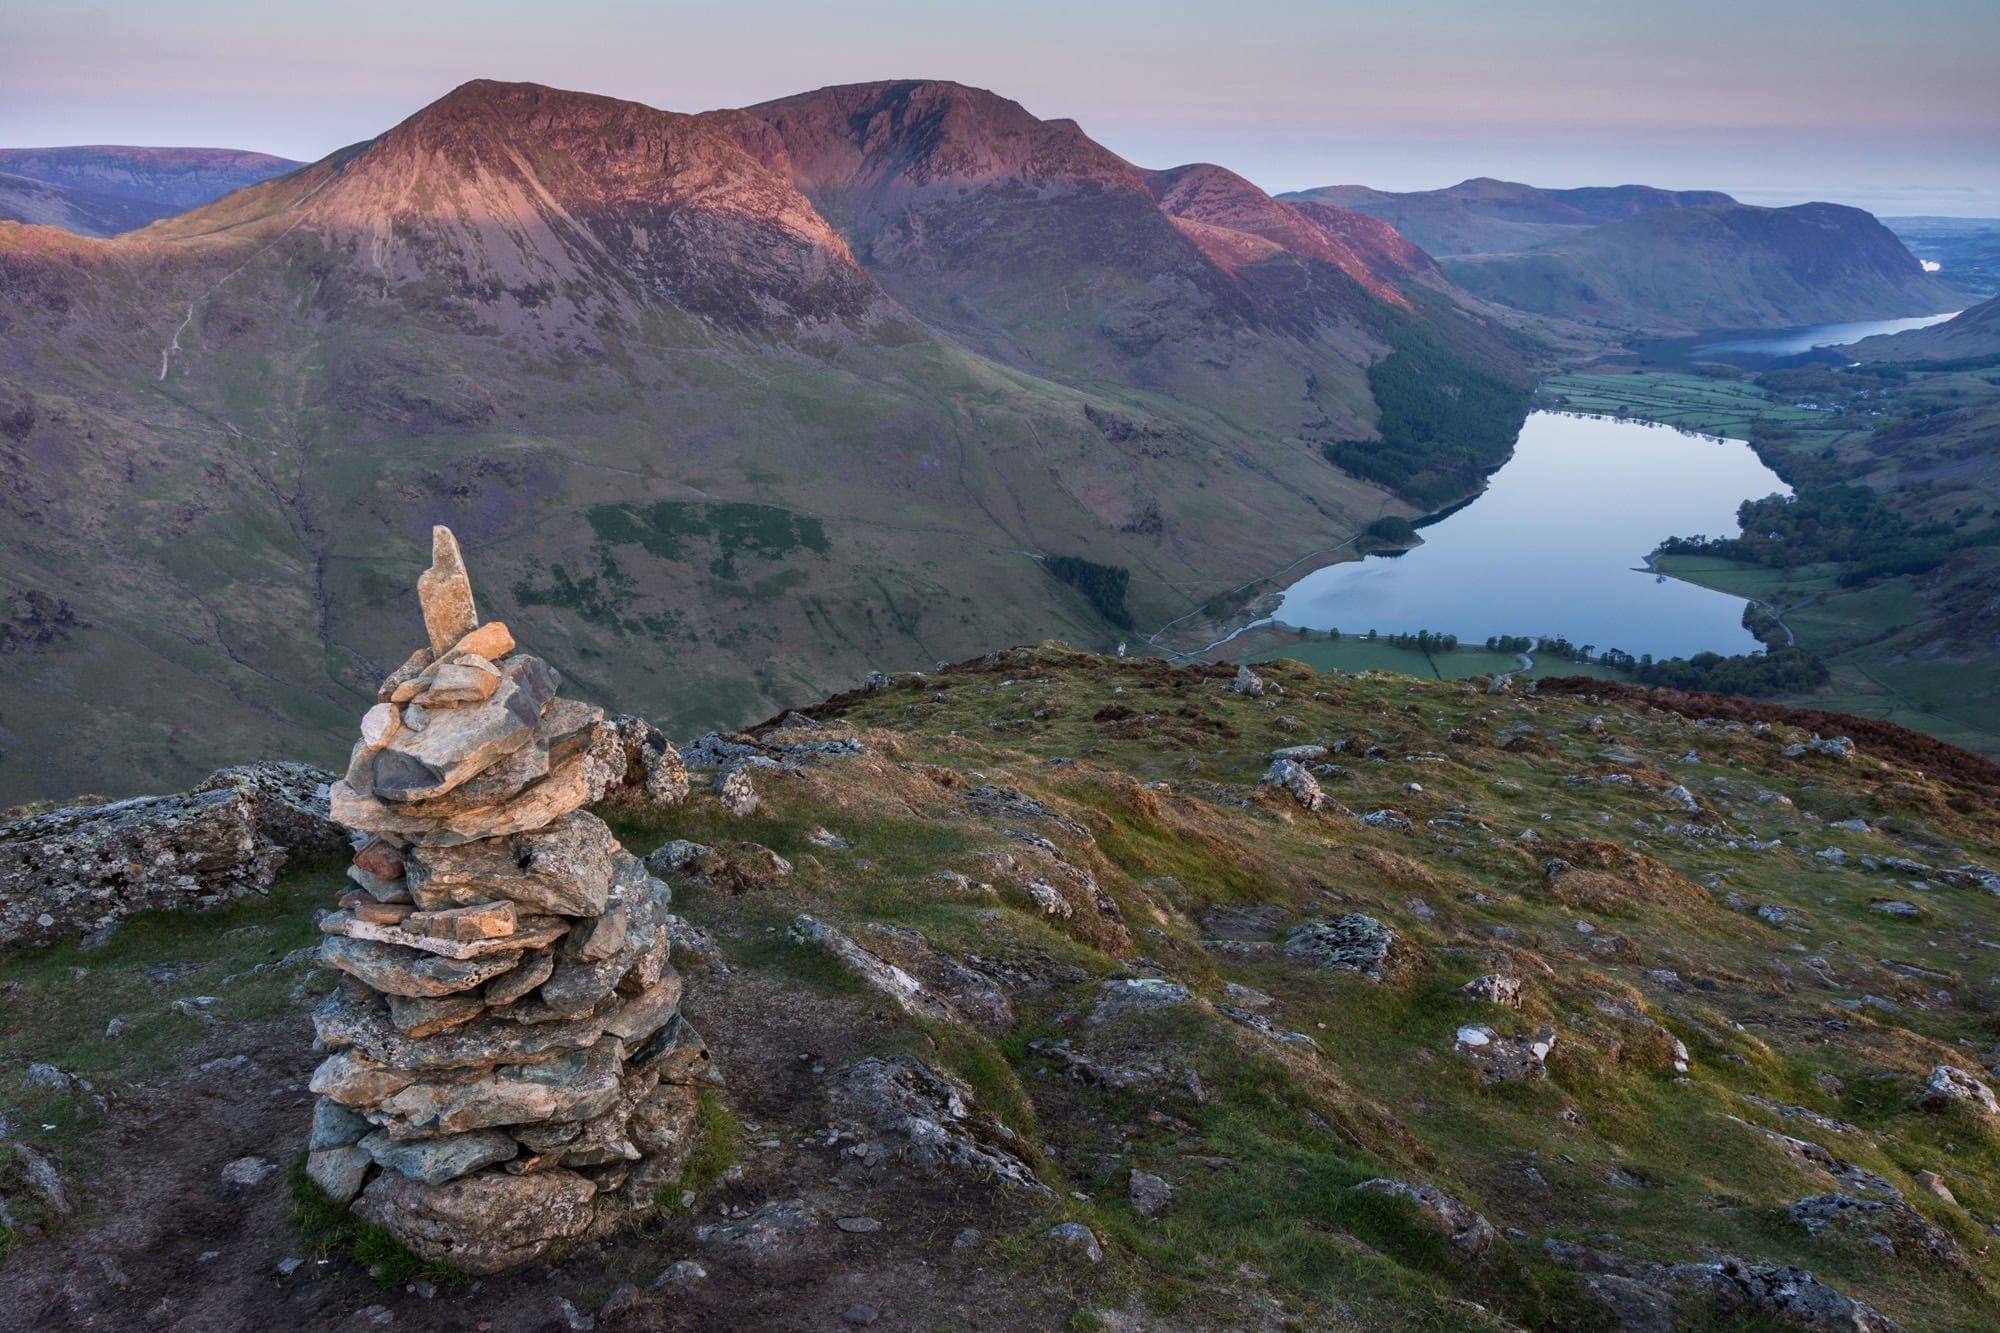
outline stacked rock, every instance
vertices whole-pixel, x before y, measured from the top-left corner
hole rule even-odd
[[[480,623],[456,539],[443,526],[433,530],[433,566],[417,582],[429,642],[383,682],[343,779],[332,786],[332,817],[357,834],[350,889],[323,922],[322,960],[343,975],[314,1016],[319,1045],[330,1053],[310,1081],[317,1102],[307,1170],[322,1189],[421,1254],[486,1274],[534,1259],[553,1243],[646,1208],[676,1180],[689,1152],[707,1051],[680,1015],[682,981],[668,960],[674,929],[669,893],[585,806],[625,779],[629,747],[597,707],[557,697],[557,674],[539,658],[518,651],[505,624]]]

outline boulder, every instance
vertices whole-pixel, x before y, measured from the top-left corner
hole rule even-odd
[[[1471,1058],[1483,1081],[1490,1084],[1524,1081],[1545,1076],[1545,1059],[1556,1045],[1556,1034],[1552,1028],[1544,1027],[1534,1033],[1503,1037],[1486,1024],[1470,1024],[1459,1028],[1455,1036],[1455,1049]]]
[[[686,765],[678,751],[658,728],[644,719],[628,715],[607,719],[601,726],[596,746],[604,747],[606,786],[600,799],[620,808],[663,809],[681,805],[691,789]]]
[[[1472,1001],[1508,1007],[1520,1007],[1523,985],[1520,978],[1499,973],[1491,973],[1474,979],[1460,988],[1460,993]]]
[[[2000,1117],[2000,1102],[1990,1087],[1965,1070],[1952,1066],[1938,1065],[1932,1070],[1917,1098],[1918,1107],[1927,1111],[1938,1112],[1961,1106],[1969,1108],[1989,1117]]]
[[[1287,954],[1320,968],[1355,972],[1377,981],[1395,961],[1401,941],[1397,932],[1379,920],[1363,914],[1349,913],[1330,921],[1299,923],[1286,932],[1284,948]]]
[[[420,607],[434,658],[441,657],[480,626],[469,578],[457,540],[449,528],[439,525],[432,529],[432,564],[418,577],[417,588]]]
[[[1135,1210],[1143,1216],[1150,1217],[1160,1212],[1171,1202],[1175,1188],[1161,1177],[1134,1168],[1130,1173],[1128,1184],[1128,1195]]]
[[[416,846],[406,854],[411,892],[420,907],[436,910],[500,897],[532,912],[594,917],[605,911],[619,847],[615,837],[601,819],[585,811],[575,811],[542,828],[508,837],[448,846]]]
[[[953,1075],[937,1069],[909,1054],[866,1058],[845,1067],[834,1075],[827,1098],[834,1121],[859,1134],[877,1155],[895,1158],[921,1170],[954,1170],[972,1173],[1041,1197],[1051,1195],[1017,1153],[1022,1146],[1014,1132],[977,1105],[972,1089]]]
[[[360,1193],[374,1160],[367,1151],[356,1144],[311,1150],[307,1153],[306,1174],[320,1190],[336,1203],[347,1204]]]
[[[522,959],[519,950],[491,953],[474,958],[456,959],[397,945],[341,935],[328,935],[321,943],[321,961],[386,994],[421,997],[435,997],[466,991],[512,969]]]
[[[360,1141],[359,1145],[376,1163],[424,1184],[439,1184],[515,1157],[520,1149],[516,1141],[506,1133],[495,1130],[478,1131],[400,1143],[379,1129]]]
[[[753,785],[747,768],[737,768],[727,772],[717,781],[716,788],[724,809],[733,816],[743,818],[753,814],[760,804],[760,799]]]
[[[385,1170],[362,1193],[353,1210],[366,1221],[385,1229],[425,1260],[445,1262],[470,1275],[493,1274],[537,1259],[559,1240],[581,1236],[591,1225],[596,1186],[575,1172],[559,1168],[521,1175],[486,1171],[431,1185]]]
[[[1278,758],[1273,761],[1261,780],[1260,788],[1286,794],[1298,805],[1309,813],[1319,813],[1326,803],[1320,784],[1303,763],[1291,758]]]

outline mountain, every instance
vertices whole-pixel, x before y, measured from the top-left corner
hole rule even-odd
[[[2000,357],[2000,297],[1967,308],[1952,319],[1924,328],[1864,339],[1843,349],[1859,361],[1946,362]]]
[[[1953,288],[1928,274],[1888,229],[1861,210],[1823,202],[1776,209],[1731,205],[1652,211],[1582,230],[1518,254],[1467,256],[1444,265],[1453,280],[1478,295],[1520,309],[1620,328],[1665,331],[1800,325],[1818,322],[1931,314],[1963,300]]]
[[[1331,205],[1381,219],[1434,256],[1444,257],[1523,250],[1581,229],[1655,210],[1733,205],[1732,197],[1715,191],[1670,191],[1643,185],[1546,189],[1489,178],[1474,178],[1444,189],[1396,194],[1353,185],[1324,187],[1282,195],[1285,200]]]
[[[6,182],[0,180],[0,219],[54,225],[88,236],[107,236],[204,204],[230,192],[300,168],[306,164],[261,153],[215,148],[160,148],[101,145],[57,148],[0,149],[0,175],[22,177],[69,193],[67,209],[53,213],[45,204],[39,215],[16,201]]]
[[[1437,258],[1452,281],[1483,298],[1517,309],[1619,328],[1657,333],[1931,314],[1963,302],[1955,288],[1926,274],[1895,234],[1862,210],[1817,203],[1776,210],[1744,205],[1717,191],[1670,191],[1642,185],[1548,189],[1480,177],[1442,190],[1398,194],[1354,186],[1325,187],[1281,196],[1288,201],[1321,203],[1377,218]]]
[[[411,627],[384,552],[445,521],[495,570],[492,611],[525,629],[596,696],[689,726],[737,723],[891,666],[918,665],[1054,633],[1106,646],[1348,537],[1376,516],[1424,508],[1394,491],[1465,494],[1479,482],[1475,463],[1395,440],[1374,482],[1331,464],[1326,446],[1373,439],[1380,365],[1439,401],[1508,401],[1534,352],[1379,222],[1338,210],[1277,202],[1217,167],[1150,173],[994,94],[933,81],[862,85],[697,117],[529,84],[469,83],[372,141],[110,241],[0,223],[0,797],[144,789],[246,751],[337,757],[344,719]]]
[[[1387,338],[1384,311],[1422,311],[1480,356],[1493,334],[1467,319],[1429,259],[1358,217],[1329,210],[1322,216],[1279,202],[1220,167],[1194,165],[1159,173],[1141,170],[1090,140],[1072,120],[1042,120],[993,93],[933,80],[832,87],[746,109],[735,124],[746,147],[796,186],[850,241],[857,259],[898,303],[955,339],[1001,362],[1080,385],[1113,382],[1142,393],[1197,399],[1234,420],[1278,435],[1297,436],[1367,412],[1360,346]]]
[[[49,183],[22,176],[0,173],[0,220],[56,227],[84,236],[103,237],[142,226],[161,215],[157,208],[144,202]]]
[[[541,996],[448,1030],[365,1018],[316,958],[348,861],[300,844],[297,816],[266,821],[290,854],[265,893],[275,855],[263,837],[185,866],[230,902],[116,922],[118,860],[89,860],[90,912],[115,925],[6,951],[0,1078],[17,1132],[0,1185],[0,1302],[30,1328],[546,1329],[978,1328],[1612,1330],[1985,1333],[2000,1324],[2000,1115],[1992,1107],[2000,767],[1886,723],[1572,677],[1509,693],[1384,671],[1315,674],[1297,661],[1254,662],[1255,690],[1232,688],[1235,667],[1092,656],[1047,643],[932,667],[685,749],[695,782],[673,805],[602,810],[672,890],[674,974],[685,1023],[643,1050],[668,1077],[704,1079],[687,1176],[642,1230],[612,1222],[516,1271],[467,1282],[386,1242],[293,1169],[236,1165],[298,1163],[319,1116],[302,1090],[330,1044],[353,1039],[391,1063],[351,1063],[388,1086],[548,1016]],[[186,801],[0,826],[9,871],[57,903],[78,845],[126,848]],[[488,1131],[429,1151],[441,1174],[517,1150]],[[762,796],[747,816],[724,808],[718,763]],[[582,1077],[558,1054],[532,1076],[569,1096]],[[405,599],[426,544],[385,557]],[[559,1052],[589,1015],[536,1027]],[[210,800],[249,786],[242,769],[207,788]]]

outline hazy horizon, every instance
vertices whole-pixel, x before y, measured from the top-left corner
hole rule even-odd
[[[0,17],[0,147],[116,143],[243,148],[309,161],[377,134],[472,77],[524,80],[622,97],[681,112],[742,105],[829,84],[924,76],[987,87],[1043,117],[1075,117],[1096,140],[1145,167],[1218,161],[1274,192],[1341,183],[1412,191],[1487,175],[1549,187],[1632,183],[1719,190],[1762,205],[1829,199],[1889,214],[2000,215],[2000,5],[1918,0],[1893,12],[1854,0],[1776,0],[1756,6],[1695,0],[1668,13],[1638,13],[1572,0],[1553,0],[1500,12],[1463,0],[1439,0],[1412,14],[1298,0],[1253,0],[1225,14],[1180,0],[1113,0],[1080,14],[1044,0],[1011,6],[1005,16],[965,13],[962,6],[861,0],[833,6],[778,0],[752,13],[621,0],[582,0],[559,15],[524,0],[444,0],[418,11],[373,0],[343,5],[338,28],[231,0],[194,0],[163,10],[118,0],[94,7],[25,0]]]

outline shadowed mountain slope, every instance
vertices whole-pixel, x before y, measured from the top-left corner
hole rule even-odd
[[[156,207],[141,202],[53,184],[22,176],[0,173],[0,220],[56,227],[84,236],[106,236],[139,227],[161,215]]]
[[[1355,185],[1320,187],[1283,195],[1287,201],[1335,206],[1386,221],[1410,241],[1439,257],[1524,249],[1579,229],[1656,210],[1735,204],[1730,196],[1716,191],[1670,191],[1643,185],[1546,189],[1490,178],[1474,178],[1440,190],[1396,193]]]
[[[112,235],[208,202],[225,194],[296,169],[306,164],[261,153],[212,148],[154,148],[101,145],[79,147],[0,149],[0,176],[18,176],[62,192],[72,202],[59,212],[44,202],[38,210],[18,202],[11,182],[0,181],[0,219],[54,225],[87,236]]]
[[[1834,320],[1926,314],[1952,307],[1957,293],[1928,274],[1889,230],[1864,211],[1822,202],[1777,209],[1732,205],[1651,211],[1579,231],[1521,254],[1468,257],[1447,264],[1454,281],[1491,300],[1527,310],[1631,328],[1690,329],[1792,325]]]
[[[1753,207],[1714,191],[1671,191],[1637,185],[1550,190],[1480,177],[1443,190],[1397,194],[1356,186],[1325,187],[1282,196],[1291,202],[1329,204],[1383,221],[1442,261],[1453,282],[1489,300],[1523,310],[1627,329],[1666,331],[1796,324],[1934,313],[1962,300],[1950,286],[1926,274],[1893,233],[1863,211],[1822,202],[1781,209]]]

